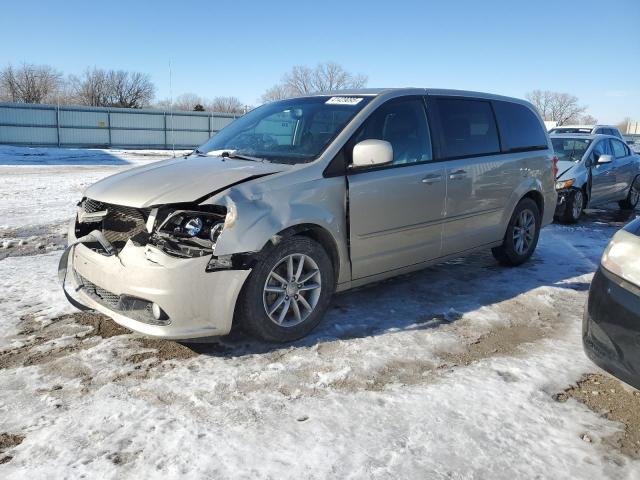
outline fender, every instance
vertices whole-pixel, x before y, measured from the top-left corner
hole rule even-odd
[[[506,232],[508,224],[519,201],[528,193],[532,191],[538,192],[543,198],[545,212],[555,209],[555,203],[552,205],[548,205],[546,199],[547,196],[542,188],[542,184],[538,178],[528,177],[522,180],[516,189],[511,194],[507,202],[506,208],[504,209],[501,221],[502,229],[502,237]]]
[[[339,268],[338,283],[350,280],[348,256],[345,203],[346,187],[343,177],[311,179],[297,184],[293,194],[290,185],[279,188],[266,188],[251,183],[231,188],[219,195],[210,198],[206,203],[213,203],[226,206],[229,211],[234,210],[236,217],[235,224],[224,229],[217,240],[214,252],[217,257],[238,254],[259,252],[270,242],[276,241],[280,232],[302,224],[312,224],[324,229],[332,238],[337,248]]]

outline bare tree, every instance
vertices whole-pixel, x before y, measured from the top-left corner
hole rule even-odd
[[[193,111],[197,105],[204,106],[205,100],[201,97],[193,93],[187,93],[177,96],[173,103],[173,109],[181,111]]]
[[[93,106],[108,106],[128,108],[140,108],[149,105],[154,95],[155,88],[148,75],[137,72],[116,71],[95,68],[86,70],[83,76],[79,79],[74,79],[75,91],[82,104]]]
[[[226,97],[221,95],[220,97],[216,97],[210,101],[206,102],[205,109],[209,111],[227,113],[241,114],[244,113],[244,106],[240,100],[236,97],[230,96]]]
[[[81,104],[91,106],[108,106],[110,101],[110,90],[107,71],[93,67],[93,69],[87,69],[84,73],[82,77],[72,77],[72,81],[76,95]]]
[[[155,86],[151,81],[149,75],[138,72],[115,71],[110,70],[107,75],[109,88],[110,106],[129,108],[141,108],[149,105],[154,96],[155,90]]]
[[[569,123],[578,123],[588,107],[579,105],[579,101],[576,96],[566,93],[547,91],[534,90],[526,95],[526,98],[537,107],[544,120],[557,122],[558,126]]]
[[[367,81],[367,77],[362,74],[353,74],[344,69],[341,65],[335,62],[327,62],[318,64],[315,68],[304,66],[294,66],[289,72],[284,75],[281,82],[267,90],[262,97],[262,101],[270,101],[283,98],[298,96],[319,92],[327,92],[336,91],[353,88],[360,88],[366,85]]]
[[[598,119],[589,114],[585,114],[580,118],[580,122],[578,123],[585,125],[594,125],[598,123]]]
[[[281,84],[277,84],[267,90],[261,97],[261,102],[265,103],[273,101],[280,100],[291,97],[287,88],[287,87]]]
[[[624,119],[616,124],[616,126],[623,135],[627,134],[629,130],[629,126],[631,122],[631,118],[629,117],[625,117]]]
[[[50,66],[44,65],[23,64],[21,67],[15,68],[11,65],[9,65],[0,71],[0,89],[4,90],[3,96],[7,99],[13,102],[34,103],[41,103],[48,100],[53,101],[63,82],[63,78],[61,73]]]

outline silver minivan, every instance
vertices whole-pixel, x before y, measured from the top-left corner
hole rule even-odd
[[[308,334],[321,320],[334,293],[412,271],[482,249],[491,249],[499,263],[519,265],[533,254],[541,228],[552,221],[556,202],[554,153],[541,119],[529,102],[490,94],[436,89],[369,89],[295,98],[266,104],[239,118],[185,158],[157,162],[105,178],[87,189],[69,229],[69,245],[60,262],[60,278],[73,286],[64,292],[74,305],[102,312],[127,328],[152,336],[179,339],[226,335],[235,321],[250,333],[269,341],[290,341]]]

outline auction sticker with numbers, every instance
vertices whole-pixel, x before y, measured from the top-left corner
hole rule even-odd
[[[364,99],[361,97],[355,97],[339,96],[337,97],[333,97],[326,101],[325,104],[338,105],[356,105]]]

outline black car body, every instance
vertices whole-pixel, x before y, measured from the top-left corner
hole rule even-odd
[[[588,301],[585,309],[583,323],[583,343],[586,354],[595,363],[603,369],[633,387],[640,389],[640,217],[626,226],[615,235],[604,253],[601,264],[594,277],[590,288]]]

